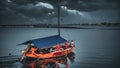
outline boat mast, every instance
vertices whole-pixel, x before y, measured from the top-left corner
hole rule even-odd
[[[58,11],[58,34],[60,37],[60,0],[58,0],[58,7],[57,5]]]

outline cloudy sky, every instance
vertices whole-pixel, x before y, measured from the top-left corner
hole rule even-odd
[[[58,0],[0,0],[0,24],[28,24],[45,23],[57,23],[57,10]],[[109,22],[120,22],[120,1],[118,0],[60,0],[59,5],[61,5],[61,23],[92,23]]]

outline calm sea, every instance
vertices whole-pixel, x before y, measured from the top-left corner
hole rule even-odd
[[[61,36],[67,39],[68,41],[73,40],[75,41],[75,48],[74,52],[75,54],[75,58],[73,63],[69,62],[69,68],[120,68],[120,34],[120,30],[116,30],[100,29],[61,29]],[[0,28],[0,56],[9,56],[9,53],[11,53],[11,55],[20,55],[21,53],[20,51],[26,47],[24,46],[15,46],[25,41],[32,39],[40,38],[48,36],[56,35],[57,33],[57,29],[53,28]],[[7,58],[8,63],[3,59],[7,57],[3,57],[1,58],[2,60],[0,66],[0,68],[24,68],[20,62],[16,61],[15,62],[11,61],[11,59]],[[10,63],[9,61],[10,60]]]

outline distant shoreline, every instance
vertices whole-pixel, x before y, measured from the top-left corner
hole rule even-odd
[[[99,29],[103,28],[102,29],[106,28],[104,29],[108,28],[107,29],[109,28],[110,29],[116,29],[120,30],[120,23],[115,23],[109,24],[111,23],[107,24],[106,23],[96,24],[89,24],[83,23],[85,24],[62,24],[61,23],[60,28],[73,29],[97,29],[95,28]],[[0,25],[0,28],[59,28],[58,24],[12,24],[10,25]]]

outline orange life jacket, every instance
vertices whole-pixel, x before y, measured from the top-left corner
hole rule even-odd
[[[31,48],[31,50],[30,50],[33,55],[35,52],[35,48]]]
[[[65,44],[66,49],[67,48],[68,48],[69,45],[67,41]]]
[[[59,51],[60,50],[60,46],[57,44],[56,46],[56,50]]]

